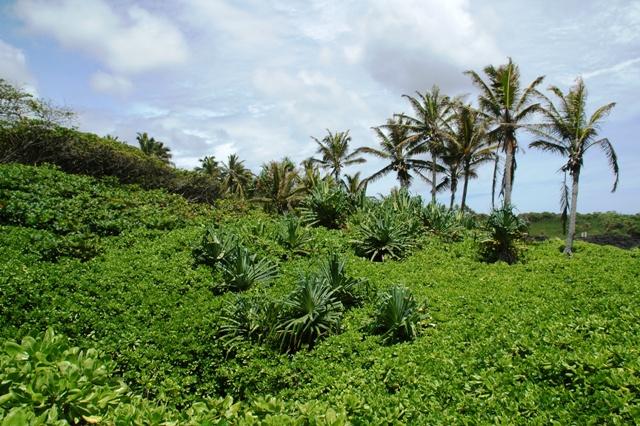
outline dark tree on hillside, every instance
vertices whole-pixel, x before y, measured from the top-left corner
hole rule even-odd
[[[171,156],[170,148],[166,147],[163,142],[157,141],[152,137],[151,137],[145,132],[141,133],[137,133],[136,139],[142,152],[147,155],[153,157],[157,158],[167,164],[171,164]]]

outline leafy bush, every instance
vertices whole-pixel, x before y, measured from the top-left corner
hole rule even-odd
[[[292,215],[288,215],[280,221],[276,238],[279,244],[288,251],[294,254],[308,254],[307,246],[311,239],[307,228],[301,224],[301,220]]]
[[[374,261],[383,261],[389,259],[400,259],[415,246],[416,238],[416,228],[412,221],[407,221],[404,215],[398,214],[388,207],[382,205],[361,214],[352,229],[353,235],[352,242],[358,255]]]
[[[485,228],[489,235],[481,241],[481,254],[482,258],[489,262],[504,261],[510,264],[517,262],[520,255],[520,251],[517,242],[523,238],[526,232],[527,227],[526,222],[515,214],[511,206],[503,206],[502,208],[493,210],[487,219]]]
[[[197,264],[204,264],[213,267],[226,260],[230,257],[232,253],[239,245],[238,239],[232,234],[223,231],[212,225],[207,227],[199,245],[193,248],[193,253],[194,259]]]
[[[267,282],[274,278],[277,272],[276,266],[266,259],[258,259],[256,255],[252,255],[244,247],[236,247],[232,252],[225,260],[222,265],[222,269],[224,280],[223,288],[235,291],[245,291],[257,284]]]
[[[124,383],[113,378],[114,364],[93,348],[85,351],[77,347],[70,347],[64,337],[56,334],[50,329],[40,338],[25,337],[20,344],[13,341],[6,341],[0,356],[0,418],[5,418],[4,424],[68,424],[97,423],[108,410],[123,402],[127,387]]]
[[[297,288],[284,302],[283,311],[276,330],[280,340],[280,349],[285,352],[295,352],[304,346],[313,347],[317,340],[330,334],[338,329],[343,309],[341,302],[336,298],[335,291],[323,280],[317,277],[310,276],[302,279]]]
[[[421,319],[416,302],[411,292],[407,288],[395,286],[387,292],[383,294],[379,303],[374,323],[374,330],[382,335],[385,342],[414,340],[417,336],[419,323]]]
[[[326,181],[320,181],[313,187],[308,195],[303,199],[301,210],[303,219],[313,225],[319,225],[331,229],[336,229],[343,226],[349,213],[351,208],[349,198],[346,192],[339,186]]]

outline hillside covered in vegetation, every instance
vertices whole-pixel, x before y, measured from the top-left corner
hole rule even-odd
[[[0,336],[4,342],[0,356],[0,416],[6,424],[50,423],[159,424],[172,421],[181,424],[263,424],[514,423],[631,423],[640,416],[640,267],[640,251],[576,242],[573,257],[562,256],[563,241],[554,238],[538,243],[522,243],[523,222],[505,213],[482,219],[424,202],[400,190],[381,200],[346,195],[325,185],[301,197],[300,206],[284,216],[241,201],[220,201],[214,206],[190,203],[180,196],[120,183],[116,179],[69,175],[53,167],[5,164],[0,167]]]

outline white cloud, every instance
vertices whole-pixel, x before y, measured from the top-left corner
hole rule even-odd
[[[436,83],[448,91],[455,91],[468,82],[462,71],[492,63],[505,60],[505,56],[498,47],[496,39],[482,26],[477,23],[469,10],[469,2],[465,0],[449,0],[445,2],[437,0],[410,0],[403,2],[401,6],[396,2],[389,0],[377,0],[368,2],[368,12],[361,21],[356,21],[356,46],[349,47],[346,52],[351,61],[361,55],[362,61],[371,74],[382,83],[396,90],[406,91],[423,90]]]
[[[53,1],[35,0],[19,0],[13,9],[31,31],[52,36],[65,47],[82,50],[104,64],[111,70],[121,74],[132,74],[145,72],[162,67],[184,64],[188,55],[187,44],[181,32],[168,20],[161,16],[155,15],[138,6],[129,6],[123,15],[116,13],[110,5],[103,0],[57,0]]]
[[[35,87],[35,80],[28,67],[25,55],[23,51],[7,43],[0,39],[0,77],[6,80],[11,84],[22,87],[29,92],[35,95],[37,94]]]
[[[94,90],[106,93],[124,96],[130,93],[133,87],[131,81],[124,77],[101,72],[96,72],[91,78],[90,83]]]

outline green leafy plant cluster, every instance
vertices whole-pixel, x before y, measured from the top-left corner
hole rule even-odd
[[[94,348],[85,350],[69,346],[65,338],[49,329],[42,337],[35,338],[28,336],[19,343],[10,340],[4,341],[0,358],[0,417],[3,425],[45,424],[50,425],[103,424],[176,424],[200,425],[205,424],[274,425],[280,424],[293,425],[313,419],[319,424],[345,424],[347,417],[346,410],[337,411],[322,404],[293,405],[274,398],[258,398],[248,405],[233,401],[231,397],[205,399],[194,403],[184,410],[180,410],[155,403],[131,392],[125,384],[114,375],[115,364]]]
[[[64,337],[54,334],[50,328],[41,339],[26,337],[19,343],[9,340],[4,343],[0,357],[0,418],[5,418],[5,424],[66,424],[97,423],[102,420],[101,416],[122,402],[127,391],[127,386],[113,377],[114,364],[93,348],[85,351],[75,347],[69,347]]]

